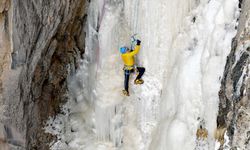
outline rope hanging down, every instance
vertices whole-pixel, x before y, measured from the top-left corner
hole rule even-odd
[[[137,35],[138,31],[138,21],[139,9],[138,11],[139,7],[139,0],[134,0],[134,6],[133,19],[134,17],[133,21],[134,19],[133,23],[133,27],[132,31],[133,33],[131,37],[131,50],[134,50],[136,43],[137,38],[136,37],[138,34]],[[135,58],[134,58],[137,63],[137,61],[136,56]],[[136,65],[134,65],[135,67],[136,69]]]
[[[131,37],[131,49],[134,49],[134,47],[136,44],[136,39],[138,38],[136,38],[138,31],[138,16],[139,12],[138,14],[139,4],[139,0],[135,0],[134,3],[134,8],[133,17],[134,17],[133,21],[134,19],[133,23],[133,27],[132,31],[133,33]]]
[[[133,31],[133,35],[138,33],[138,18],[139,12],[138,14],[139,4],[139,0],[135,0],[135,4],[134,7],[135,5],[134,18],[134,22]]]

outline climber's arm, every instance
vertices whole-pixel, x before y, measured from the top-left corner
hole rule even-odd
[[[141,41],[139,40],[137,40],[137,43],[133,51],[128,54],[132,56],[133,56],[137,54],[138,53],[140,49],[140,45]]]
[[[134,50],[128,54],[134,56],[135,55],[139,52],[140,48],[140,45],[136,45]]]

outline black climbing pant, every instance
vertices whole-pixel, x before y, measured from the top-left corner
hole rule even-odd
[[[128,93],[129,83],[129,77],[132,72],[133,74],[135,70],[133,69],[129,70],[125,69],[124,71],[125,75],[124,86],[125,89]],[[137,79],[141,79],[141,78],[145,71],[145,68],[143,67],[136,67],[136,68],[139,73],[136,78],[135,81]]]

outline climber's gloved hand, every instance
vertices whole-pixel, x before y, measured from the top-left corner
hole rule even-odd
[[[137,39],[136,41],[138,46],[139,45],[141,44],[141,41]]]

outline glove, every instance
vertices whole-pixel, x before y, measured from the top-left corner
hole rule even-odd
[[[139,45],[141,44],[141,41],[137,39],[136,41],[138,46]]]

